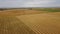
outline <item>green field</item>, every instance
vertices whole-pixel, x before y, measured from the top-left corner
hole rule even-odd
[[[53,12],[60,12],[60,8],[32,8],[32,10],[44,11]]]

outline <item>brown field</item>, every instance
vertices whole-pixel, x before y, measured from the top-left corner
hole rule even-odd
[[[29,10],[6,10],[1,12],[0,10],[0,15],[2,16],[6,15],[4,16],[16,16],[21,15],[32,14],[38,14],[48,12],[46,11],[41,11]]]
[[[60,12],[56,12],[46,13],[48,11],[42,11],[28,10],[6,10],[2,12],[0,12],[0,34],[60,34]]]

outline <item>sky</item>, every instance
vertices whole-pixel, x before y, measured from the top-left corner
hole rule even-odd
[[[14,8],[27,7],[60,7],[60,0],[0,0],[0,8]]]

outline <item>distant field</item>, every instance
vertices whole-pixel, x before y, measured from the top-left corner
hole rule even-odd
[[[32,8],[32,10],[43,11],[54,12],[60,12],[60,8]]]
[[[0,15],[2,16],[6,15],[4,16],[13,15],[11,16],[16,15],[21,15],[32,14],[36,14],[45,13],[56,12],[60,12],[60,8],[27,8],[23,9],[9,9],[1,10],[0,8]]]
[[[21,9],[16,9],[14,10],[13,8],[12,10],[8,10],[0,11],[0,16],[8,16],[12,15],[10,16],[22,15],[31,14],[35,14],[46,13],[48,11],[42,11],[30,10],[27,9],[23,10],[25,9],[19,10]]]
[[[12,8],[8,9],[9,8],[5,9],[0,9],[0,11],[9,10],[32,10],[43,11],[54,12],[60,12],[60,8],[14,8],[16,9]]]

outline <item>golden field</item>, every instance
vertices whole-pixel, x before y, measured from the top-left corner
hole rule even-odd
[[[28,10],[3,10],[5,11],[0,11],[0,34],[60,34],[60,12],[52,12],[42,11]]]

